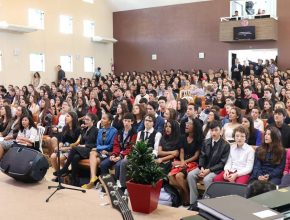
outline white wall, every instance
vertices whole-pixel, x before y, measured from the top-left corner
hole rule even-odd
[[[73,73],[66,73],[66,77],[71,77],[84,76],[91,77],[93,74],[84,73],[83,56],[91,56],[95,57],[95,65],[102,67],[102,72],[106,73],[110,71],[111,60],[113,59],[113,44],[104,44],[94,43],[88,38],[83,37],[83,19],[95,20],[95,35],[109,37],[113,37],[113,22],[112,13],[105,0],[98,0],[93,4],[86,3],[80,0],[0,0],[0,21],[7,21],[8,23],[28,26],[28,8],[33,8],[43,10],[45,14],[45,29],[31,33],[23,34],[17,34],[0,31],[0,50],[2,53],[2,70],[0,73],[0,84],[9,85],[7,84],[21,85],[30,83],[32,73],[29,69],[29,54],[35,52],[41,52],[45,54],[45,72],[40,73],[44,82],[49,83],[56,80],[56,75],[55,66],[59,64],[61,55],[72,55],[74,59],[73,66]],[[59,30],[59,15],[63,14],[73,16],[73,35],[60,34]],[[13,54],[15,49],[19,51],[18,55]]]

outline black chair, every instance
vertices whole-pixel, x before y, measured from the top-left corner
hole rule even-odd
[[[213,182],[207,189],[204,194],[203,197],[203,199],[215,198],[218,197],[230,195],[238,195],[244,197],[246,197],[247,185],[233,183],[225,182]]]

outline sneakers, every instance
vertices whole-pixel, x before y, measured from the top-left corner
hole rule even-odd
[[[88,189],[92,189],[95,185],[95,183],[98,179],[98,177],[93,177],[95,178],[92,178],[88,184],[85,184],[81,186],[81,188]]]

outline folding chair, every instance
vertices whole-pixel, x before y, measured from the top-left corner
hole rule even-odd
[[[36,127],[38,128],[39,142],[39,149],[42,154],[43,152],[42,146],[43,140],[43,136],[45,131],[45,127],[41,126]]]
[[[244,197],[246,197],[247,185],[233,183],[225,182],[213,182],[207,189],[204,194],[203,197],[203,199],[213,198],[218,197],[230,195],[238,195]]]

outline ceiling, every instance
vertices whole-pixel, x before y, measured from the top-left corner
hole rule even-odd
[[[190,3],[198,2],[211,1],[209,0],[106,0],[112,9],[113,12],[130,10],[148,8],[155,7],[172,5]]]

